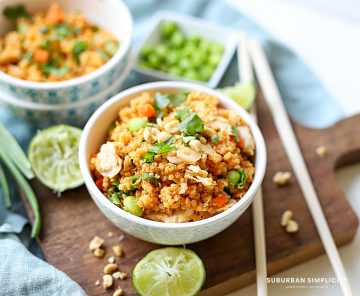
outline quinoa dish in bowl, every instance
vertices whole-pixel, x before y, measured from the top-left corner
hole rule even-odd
[[[72,1],[60,0],[55,2],[46,0],[24,0],[15,3],[10,0],[0,1],[0,85],[4,91],[22,100],[45,104],[59,104],[78,101],[94,95],[112,84],[122,72],[128,62],[132,35],[132,21],[130,13],[122,1],[114,0],[78,0]]]
[[[229,98],[205,87],[183,82],[159,82],[146,84],[127,90],[112,98],[96,111],[85,127],[80,144],[80,166],[88,189],[95,202],[107,217],[126,232],[148,241],[165,244],[180,244],[198,241],[216,234],[234,222],[250,204],[262,180],[265,171],[266,151],[262,136],[258,128],[247,113]]]

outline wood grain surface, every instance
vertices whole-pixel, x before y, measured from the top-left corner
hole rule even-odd
[[[33,185],[40,200],[43,222],[43,230],[39,241],[47,261],[63,271],[82,286],[89,295],[112,295],[113,289],[105,290],[100,286],[95,286],[94,282],[102,277],[102,271],[108,257],[112,255],[111,246],[116,244],[118,237],[124,233],[106,219],[97,208],[84,187],[67,192],[60,198],[34,180]],[[278,171],[292,171],[269,113],[262,98],[258,98],[259,123],[266,141],[268,152],[268,164],[263,186],[268,268],[269,274],[273,274],[319,255],[324,252],[318,235],[296,180],[292,178],[288,186],[279,189],[272,181],[272,176]],[[342,245],[352,240],[358,227],[358,219],[336,181],[334,172],[336,168],[360,161],[360,140],[359,133],[360,115],[342,121],[327,129],[319,130],[308,129],[294,123],[294,128],[317,191],[319,198],[337,245]],[[197,252],[203,260],[207,271],[207,277],[202,295],[222,295],[249,284],[255,281],[255,261],[251,211],[249,208],[232,226],[213,238],[187,246]],[[125,251],[125,256],[118,261],[121,270],[129,274],[129,280],[117,281],[115,287],[120,285],[127,296],[135,295],[131,282],[131,272],[136,262],[149,251],[160,246],[144,242],[125,234],[121,243]],[[287,234],[279,224],[282,213],[288,209],[292,210],[300,226],[299,233]],[[89,241],[96,235],[103,237],[106,241],[106,256],[102,259],[95,258],[88,249]],[[314,151],[318,145],[325,145],[328,149],[328,154],[321,159]],[[106,237],[109,231],[115,233],[113,238]]]

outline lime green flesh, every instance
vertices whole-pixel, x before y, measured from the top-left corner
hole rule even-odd
[[[65,125],[56,125],[38,132],[31,141],[29,148],[28,154],[32,167],[37,178],[46,186],[58,192],[62,192],[68,189],[76,188],[83,184],[83,179],[80,170],[78,156],[79,142],[82,131],[78,128]]]
[[[255,95],[256,93],[254,83],[249,81],[250,82],[244,82],[235,84],[233,87],[227,87],[219,90],[223,93],[231,98],[241,106],[245,109],[250,109],[255,99]]]
[[[204,283],[206,274],[204,266],[200,258],[192,251],[187,249],[170,247],[155,250],[146,255],[135,267],[133,273],[133,284],[138,293],[143,296],[190,296],[197,295],[200,291]]]

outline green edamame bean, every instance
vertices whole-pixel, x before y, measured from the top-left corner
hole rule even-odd
[[[125,197],[123,202],[124,206],[123,209],[128,212],[132,214],[141,217],[143,212],[142,210],[138,205],[136,201],[136,200],[135,196],[129,196]]]

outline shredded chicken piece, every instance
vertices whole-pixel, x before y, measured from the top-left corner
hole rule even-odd
[[[245,126],[238,126],[237,129],[237,131],[239,135],[243,140],[243,146],[244,152],[252,156],[254,155],[255,145],[254,140],[251,134],[249,127]]]
[[[116,150],[115,143],[113,142],[107,142],[101,146],[100,152],[97,155],[97,157],[95,165],[98,172],[104,177],[106,177],[111,178],[115,176],[120,172],[122,165],[122,159],[117,155]]]

